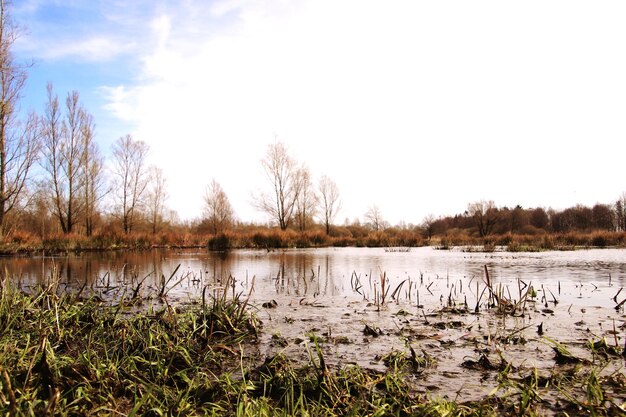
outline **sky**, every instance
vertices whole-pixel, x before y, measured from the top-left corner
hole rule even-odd
[[[271,186],[260,165],[268,146],[276,140],[284,142],[293,158],[309,168],[315,181],[324,174],[337,182],[343,204],[335,223],[363,219],[368,208],[376,205],[389,223],[419,224],[428,215],[452,215],[463,212],[473,201],[492,200],[497,205],[563,209],[579,204],[613,203],[626,189],[626,1],[495,1],[245,0],[19,0],[13,1],[11,13],[23,30],[13,49],[20,60],[33,63],[20,107],[42,113],[49,81],[60,98],[75,89],[96,123],[96,140],[106,156],[117,139],[127,134],[150,145],[149,162],[162,168],[168,183],[168,204],[184,221],[201,217],[204,191],[213,178],[221,184],[240,220],[261,222],[269,219],[254,207],[254,196]]]

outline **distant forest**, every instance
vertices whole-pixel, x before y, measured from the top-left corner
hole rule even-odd
[[[461,214],[437,218],[431,216],[423,222],[424,231],[427,237],[446,235],[458,231],[462,231],[472,236],[487,237],[491,235],[515,234],[532,235],[547,233],[558,233],[604,231],[626,231],[625,195],[613,205],[605,204],[597,204],[592,207],[578,205],[559,211],[551,209],[535,208],[526,209],[519,205],[513,208],[503,207],[498,209],[493,202],[481,202],[470,204],[468,210]]]

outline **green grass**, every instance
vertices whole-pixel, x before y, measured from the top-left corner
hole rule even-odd
[[[31,296],[4,286],[0,300],[0,322],[7,324],[0,329],[0,372],[3,376],[1,381],[0,412],[16,415],[40,415],[44,414],[83,415],[96,414],[179,415],[208,411],[213,401],[223,401],[219,381],[238,367],[242,341],[253,338],[256,321],[253,315],[241,313],[244,303],[238,299],[218,299],[208,306],[178,310],[166,305],[157,311],[133,314],[123,305],[105,306],[96,299],[80,299],[73,295],[58,295],[50,286]]]
[[[229,286],[210,297],[205,293],[199,304],[175,309],[165,302],[160,308],[137,312],[132,304],[107,305],[95,298],[82,298],[75,294],[60,293],[54,281],[32,293],[25,293],[8,285],[6,276],[0,285],[0,415],[25,416],[55,415],[62,416],[94,415],[165,416],[193,415],[226,416],[454,416],[543,415],[546,409],[574,415],[578,412],[590,415],[623,415],[622,403],[614,398],[624,398],[624,377],[620,371],[608,375],[602,365],[576,368],[574,372],[554,370],[550,378],[539,378],[536,369],[523,379],[509,365],[492,373],[499,383],[496,393],[486,393],[481,401],[463,403],[418,392],[417,387],[431,371],[436,371],[440,360],[406,342],[406,351],[394,351],[384,357],[387,371],[374,371],[354,365],[331,367],[323,354],[322,339],[312,338],[308,345],[310,359],[307,363],[295,363],[280,353],[261,361],[246,352],[255,347],[262,327],[245,297],[230,292]],[[562,393],[563,400],[559,410],[544,401],[544,393]]]

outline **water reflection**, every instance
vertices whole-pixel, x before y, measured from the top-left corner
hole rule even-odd
[[[204,285],[218,290],[230,276],[235,282],[234,291],[245,293],[252,292],[252,297],[265,300],[274,297],[358,297],[351,285],[351,276],[355,272],[366,285],[364,289],[371,296],[374,286],[378,285],[382,274],[387,276],[394,287],[404,280],[442,281],[444,285],[458,279],[482,279],[484,266],[488,266],[492,279],[504,282],[520,278],[538,283],[573,282],[604,282],[611,276],[613,285],[626,285],[626,251],[622,249],[589,250],[572,252],[514,253],[467,253],[459,251],[437,251],[430,248],[416,248],[409,252],[388,252],[375,248],[327,248],[322,249],[271,251],[240,250],[227,253],[213,253],[203,250],[163,250],[86,253],[64,257],[17,257],[0,259],[0,267],[15,281],[26,288],[45,283],[53,276],[58,276],[62,286],[70,288],[88,288],[98,293],[111,292],[113,288],[136,287],[141,281],[144,294],[158,293],[164,282],[179,283],[175,288],[168,288],[169,295],[180,298],[199,296]]]
[[[234,251],[227,254],[205,254],[202,265],[205,283],[222,283],[227,277],[232,277],[239,281],[245,288],[249,289],[253,278],[256,285],[255,290],[264,293],[273,293],[281,295],[304,296],[310,295],[316,297],[320,295],[327,296],[334,296],[339,294],[339,289],[334,283],[334,275],[330,254],[320,255],[313,251],[279,251],[271,252],[245,251]],[[194,264],[193,259],[188,259],[189,264]]]

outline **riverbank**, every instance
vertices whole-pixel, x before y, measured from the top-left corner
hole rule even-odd
[[[427,239],[418,231],[392,229],[381,231],[364,233],[355,236],[346,234],[328,236],[321,230],[302,232],[291,230],[282,231],[275,229],[256,229],[244,232],[229,232],[216,235],[201,235],[189,233],[171,234],[127,234],[112,232],[98,234],[90,237],[82,235],[56,235],[42,239],[36,236],[20,234],[9,236],[0,241],[0,255],[23,255],[47,253],[57,254],[93,251],[140,250],[159,248],[206,248],[217,251],[224,251],[234,249],[265,249],[339,247],[364,247],[405,248],[431,246],[441,249],[447,249],[453,247],[470,247],[487,253],[497,249],[513,252],[529,252],[555,250],[573,250],[583,248],[613,248],[626,247],[626,232],[603,232],[543,234],[532,235],[522,234],[513,234],[495,235],[484,238],[469,236],[463,233],[452,233],[441,236],[437,235]]]
[[[230,297],[227,289],[210,297],[206,293],[195,303],[185,307],[170,307],[166,295],[147,310],[141,307],[141,298],[131,298],[107,305],[97,298],[82,298],[80,293],[64,293],[55,280],[28,295],[13,288],[5,277],[0,286],[0,321],[5,324],[0,331],[0,410],[3,415],[143,415],[212,415],[216,416],[307,415],[345,416],[351,415],[482,416],[513,415],[624,415],[624,373],[618,370],[607,372],[607,365],[624,354],[622,348],[603,338],[587,345],[593,361],[572,354],[565,345],[553,340],[554,364],[546,370],[511,364],[502,353],[497,361],[487,351],[465,358],[456,358],[467,370],[495,382],[496,388],[471,401],[455,401],[459,393],[447,392],[444,386],[428,388],[422,384],[423,377],[452,359],[433,355],[425,344],[420,348],[407,340],[405,349],[379,352],[384,370],[369,369],[352,364],[336,365],[336,358],[328,358],[328,347],[343,341],[330,335],[311,335],[307,341],[284,341],[276,335],[276,343],[301,343],[307,346],[309,357],[304,363],[280,353],[264,358],[256,348],[264,328],[248,298],[241,294]],[[460,309],[450,310],[440,317],[453,326]],[[523,330],[508,335],[510,343],[523,343]],[[364,326],[363,337],[376,337],[377,327]]]

